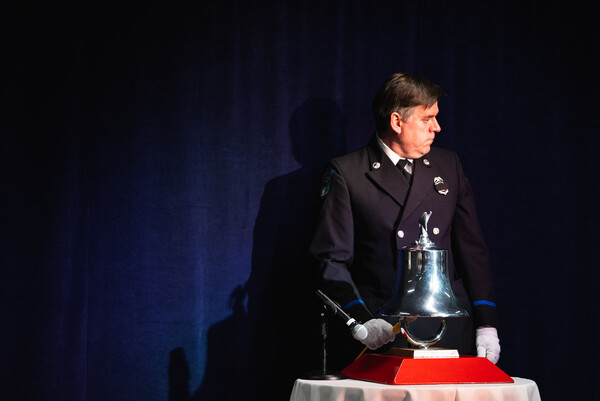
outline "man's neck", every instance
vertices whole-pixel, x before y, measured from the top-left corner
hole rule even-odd
[[[394,148],[396,147],[394,142],[389,136],[385,136],[382,138],[381,134],[377,133],[378,142],[384,152],[390,159],[396,165],[400,159],[407,159],[412,162],[413,160],[400,155]]]

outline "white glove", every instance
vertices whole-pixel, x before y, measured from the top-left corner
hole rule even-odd
[[[364,324],[364,326],[367,330],[368,334],[364,339],[355,338],[372,350],[374,350],[394,340],[396,335],[391,324],[382,319],[371,319]]]
[[[476,331],[476,339],[477,357],[485,357],[493,363],[495,364],[499,361],[501,346],[500,348],[499,340],[496,328],[492,327],[479,327]]]

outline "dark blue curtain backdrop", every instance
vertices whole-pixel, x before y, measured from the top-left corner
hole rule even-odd
[[[307,1],[241,2],[227,0],[164,5],[159,2],[130,6],[101,3],[74,8],[55,4],[2,6],[1,208],[0,333],[0,400],[210,400],[287,399],[295,377],[320,366],[318,304],[313,293],[315,278],[306,258],[312,210],[318,195],[323,162],[365,144],[374,129],[369,108],[377,86],[391,73],[401,71],[425,75],[444,88],[437,145],[458,151],[474,187],[481,221],[493,259],[500,317],[501,368],[509,374],[537,381],[543,400],[598,400],[598,317],[599,247],[597,134],[598,40],[592,8],[563,2],[443,1]]]

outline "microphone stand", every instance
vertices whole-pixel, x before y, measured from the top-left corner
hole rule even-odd
[[[343,374],[336,371],[332,371],[327,369],[327,339],[328,335],[327,328],[327,317],[325,311],[327,310],[327,306],[324,303],[323,310],[320,315],[321,319],[321,331],[322,347],[321,351],[322,363],[322,369],[310,372],[302,377],[302,379],[313,380],[339,380],[348,378]],[[334,309],[333,313],[337,312]]]

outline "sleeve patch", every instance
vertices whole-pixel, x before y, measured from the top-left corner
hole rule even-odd
[[[335,171],[332,169],[328,169],[324,174],[322,179],[320,197],[321,200],[325,199],[325,198],[331,190],[333,183],[334,175]]]

